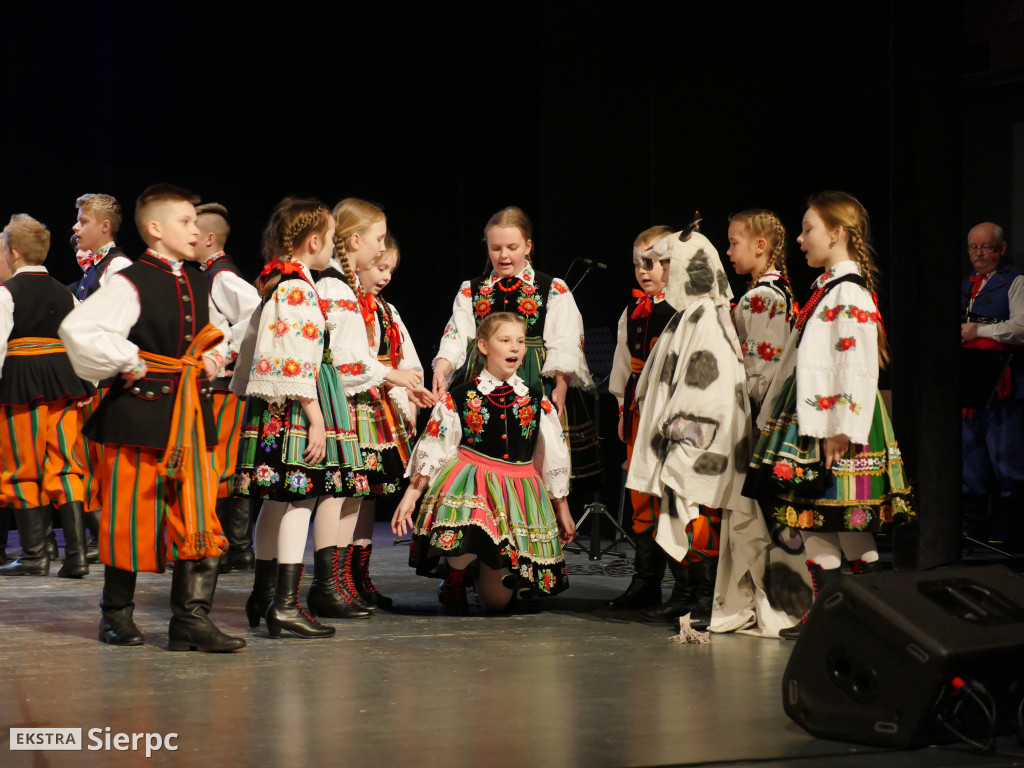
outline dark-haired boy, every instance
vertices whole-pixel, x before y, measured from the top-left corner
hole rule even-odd
[[[194,258],[198,232],[193,194],[172,185],[156,185],[145,190],[136,203],[136,224],[149,249],[131,266],[120,272],[68,316],[59,330],[76,370],[81,376],[99,380],[120,374],[126,385],[112,386],[85,427],[89,438],[102,444],[103,509],[101,519],[100,559],[106,566],[99,640],[114,645],[141,645],[145,640],[132,619],[137,571],[164,571],[167,560],[173,561],[169,650],[233,651],[244,647],[246,641],[223,634],[209,618],[217,577],[217,562],[227,543],[215,514],[217,472],[211,449],[217,441],[210,403],[209,381],[222,366],[227,347],[222,334],[209,321],[223,325],[223,319],[211,305],[204,276],[183,268],[183,260]]]
[[[219,431],[216,453],[218,465],[221,472],[217,496],[217,513],[229,543],[229,548],[220,565],[221,574],[233,569],[252,570],[255,561],[252,546],[251,500],[235,495],[233,479],[235,473],[244,401],[229,390],[230,378],[226,375],[211,382],[213,397],[212,404]],[[209,281],[211,301],[231,326],[230,339],[232,348],[239,347],[253,312],[260,304],[260,297],[254,286],[245,280],[235,264],[224,250],[231,229],[227,208],[217,203],[206,203],[196,208],[200,235],[196,250],[196,260]],[[226,372],[233,371],[234,359],[226,365]]]

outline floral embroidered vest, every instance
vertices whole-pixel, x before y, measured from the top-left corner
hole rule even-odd
[[[964,322],[1001,322],[1009,319],[1010,313],[1008,294],[1011,284],[1022,273],[1005,263],[996,269],[981,288],[971,304],[971,294],[973,285],[968,277],[962,281],[961,306]]]
[[[532,285],[519,277],[490,282],[490,275],[476,278],[470,281],[474,315],[477,326],[487,316],[493,312],[510,312],[518,315],[525,321],[527,328],[527,336],[538,337],[543,335],[549,293],[554,279],[542,273],[535,271]]]
[[[509,385],[498,386],[486,396],[478,389],[478,378],[472,382],[458,385],[450,390],[451,406],[458,413],[461,424],[463,445],[492,458],[508,462],[523,463],[531,462],[539,433],[539,423],[541,408],[550,406],[542,403],[542,393],[531,388],[528,394],[521,397],[517,396]]]

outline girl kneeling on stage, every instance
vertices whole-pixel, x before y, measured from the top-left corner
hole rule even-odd
[[[485,612],[502,611],[519,588],[550,596],[568,587],[562,545],[572,540],[576,529],[566,499],[569,481],[569,454],[553,404],[539,390],[530,388],[516,374],[526,352],[525,323],[513,313],[495,313],[483,320],[477,331],[478,352],[487,359],[485,369],[473,380],[453,387],[436,405],[429,422],[412,455],[407,473],[412,479],[394,515],[391,528],[398,536],[408,532],[417,502],[426,490],[413,530],[410,564],[420,575],[444,579],[439,596],[446,612],[461,615],[467,612],[466,588],[467,568],[476,560],[480,570],[474,587]]]

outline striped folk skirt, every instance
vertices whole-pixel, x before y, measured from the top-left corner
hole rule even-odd
[[[521,585],[541,594],[555,594],[567,588],[568,584],[555,513],[543,484],[532,463],[517,464],[498,460],[462,447],[437,476],[422,500],[415,525],[409,563],[421,575],[438,578],[445,574],[441,559],[474,553],[482,563],[495,570],[508,569],[517,577]]]
[[[370,494],[374,496],[388,496],[400,491],[410,453],[409,439],[400,413],[388,394],[378,387],[373,387],[350,397],[355,419],[359,448],[362,454],[365,474]]]
[[[796,412],[797,396],[795,372],[785,384],[774,404],[771,416],[756,445],[742,493],[761,502],[768,517],[788,527],[820,532],[879,531],[893,524],[904,524],[915,516],[913,492],[905,477],[902,459],[885,406],[877,392],[868,444],[851,444],[846,455],[826,471],[821,454],[821,439],[800,435]]]

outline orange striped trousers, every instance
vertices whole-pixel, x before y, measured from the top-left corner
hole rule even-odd
[[[6,506],[23,509],[84,500],[83,470],[75,449],[80,434],[82,417],[73,401],[65,399],[47,403],[0,405],[0,422],[3,432],[0,442],[2,469],[0,473],[0,497],[4,497]]]
[[[156,469],[164,450],[108,444],[103,446],[101,466],[101,483],[104,490],[99,539],[101,562],[120,569],[132,571],[163,572],[167,562],[177,559],[177,544],[184,532],[173,528],[175,520],[190,514],[197,529],[219,539],[221,550],[226,550],[227,542],[215,513],[218,476],[212,450],[201,448],[205,453],[193,462],[196,509],[183,509],[180,504],[177,481],[159,474]]]
[[[218,441],[214,454],[219,473],[219,482],[217,490],[217,498],[226,498],[233,495],[234,487],[234,477],[236,469],[244,408],[244,400],[229,392],[213,392],[212,406],[217,426]]]

